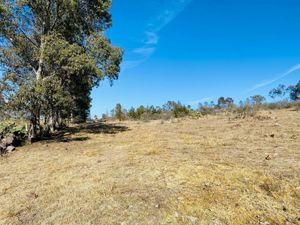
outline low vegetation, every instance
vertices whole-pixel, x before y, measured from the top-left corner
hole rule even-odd
[[[290,108],[300,109],[300,81],[295,85],[291,85],[288,87],[280,84],[277,88],[273,88],[269,93],[269,96],[275,101],[271,102],[267,102],[265,97],[260,95],[255,95],[235,105],[234,99],[230,97],[220,97],[217,103],[211,102],[200,103],[197,109],[181,104],[180,102],[170,101],[165,104],[161,107],[147,106],[141,106],[137,108],[132,108],[129,110],[123,109],[122,105],[119,103],[112,112],[111,116],[104,114],[101,118],[105,120],[109,119],[115,119],[120,121],[128,119],[131,120],[141,120],[145,121],[154,120],[167,120],[173,118],[180,118],[184,117],[197,118],[207,115],[214,115],[226,112],[236,114],[237,117],[244,118],[253,116],[260,110],[268,110]]]

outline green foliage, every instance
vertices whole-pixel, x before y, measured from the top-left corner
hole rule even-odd
[[[131,119],[135,120],[139,119],[136,113],[135,108],[132,107],[128,112],[127,115],[128,118]]]
[[[225,109],[232,108],[234,106],[234,102],[233,98],[229,97],[225,99],[224,97],[220,97],[218,100],[217,108],[221,109]]]
[[[175,104],[173,110],[172,108],[172,112],[175,118],[185,117],[185,116],[189,115],[189,109],[185,106],[178,102],[179,103]]]
[[[266,100],[265,97],[264,97],[260,95],[254,95],[256,96],[252,96],[250,97],[253,105],[260,105]]]
[[[163,110],[171,112],[174,117],[177,118],[183,117],[188,115],[190,110],[188,107],[180,103],[181,102],[168,101],[167,103],[163,105]]]
[[[190,110],[189,113],[189,117],[193,119],[198,119],[202,117],[203,115],[200,111],[192,110]]]
[[[278,102],[266,103],[266,98],[261,95],[255,95],[248,98],[244,101],[240,101],[239,105],[235,105],[233,99],[229,97],[226,98],[222,97],[219,97],[217,106],[213,101],[209,103],[205,102],[204,104],[200,103],[198,110],[193,110],[190,106],[186,106],[178,102],[173,101],[169,101],[161,107],[157,107],[151,106],[149,107],[141,106],[136,109],[132,107],[125,115],[124,110],[122,110],[124,118],[128,118],[134,120],[141,120],[145,121],[152,120],[163,119],[164,120],[172,118],[189,117],[195,119],[199,118],[206,115],[215,115],[219,113],[229,112],[235,114],[237,118],[245,118],[252,117],[256,116],[257,110],[269,109],[271,110],[276,109],[291,108],[293,107],[300,108],[299,100],[300,86],[300,81],[294,86],[290,86],[287,90],[284,85],[280,85],[273,93],[277,93],[281,95],[290,91],[291,99],[292,101],[287,100],[282,100]]]
[[[212,115],[216,113],[216,111],[214,107],[205,106],[201,106],[199,110],[200,114],[204,116],[205,115]]]
[[[119,120],[119,121],[123,120],[124,116],[123,111],[121,104],[117,104],[115,108],[115,118]]]
[[[16,122],[4,122],[0,123],[0,137],[1,135],[1,134],[6,133],[10,133],[19,132],[23,134],[26,134],[26,127],[21,123],[18,121]]]
[[[147,107],[141,106],[136,109],[132,107],[128,112],[127,115],[128,118],[134,120],[153,120],[162,119],[166,118],[166,112],[162,112],[164,111],[159,107],[155,107],[153,106]]]
[[[89,114],[91,100],[90,95],[92,88],[99,85],[100,80],[107,78],[112,81],[118,78],[123,54],[123,50],[113,46],[105,36],[104,31],[111,26],[111,16],[109,12],[111,5],[111,0],[42,0],[33,1],[25,0],[12,1],[8,0],[0,0],[0,37],[2,45],[0,47],[0,63],[5,71],[0,84],[0,103],[7,111],[24,116],[32,121],[35,127],[41,127],[40,119],[45,120],[45,124],[51,126],[51,129],[57,128],[63,120],[85,121]]]
[[[299,101],[300,99],[300,81],[295,85],[293,87],[293,85],[288,88],[290,92],[290,96],[291,100],[295,101]]]
[[[285,85],[280,84],[277,88],[273,88],[269,93],[269,96],[274,99],[277,98],[281,98],[285,96],[287,91],[287,87],[286,89]]]

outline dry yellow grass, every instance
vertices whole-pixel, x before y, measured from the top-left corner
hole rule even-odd
[[[42,142],[20,148],[13,154],[0,158],[0,224],[120,224],[124,225],[135,224],[282,224],[300,224],[300,113],[292,110],[279,110],[270,112],[261,112],[259,117],[241,120],[228,116],[211,116],[195,120],[186,119],[170,122],[125,122],[117,126],[103,125],[88,125],[79,132],[75,127],[59,141]]]

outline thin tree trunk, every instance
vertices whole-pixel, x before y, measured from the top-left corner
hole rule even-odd
[[[42,79],[43,71],[44,59],[45,43],[45,39],[43,35],[41,38],[40,54],[38,66],[38,68],[36,72],[36,80],[39,81]]]
[[[74,113],[72,111],[70,117],[70,122],[73,123],[74,123]]]
[[[30,125],[28,139],[29,137],[30,142],[36,138],[37,132],[37,126],[36,122],[37,124],[36,118],[37,117],[33,116],[32,117],[30,120]]]
[[[57,129],[60,130],[63,126],[63,120],[61,116],[61,113],[58,109],[57,111]]]
[[[53,115],[52,114],[49,118],[48,126],[49,126],[50,133],[54,133],[55,130],[54,121]]]
[[[48,128],[50,132],[50,133],[54,133],[55,129],[54,113],[54,109],[52,109],[54,108],[50,109],[48,120],[47,125],[48,123]]]

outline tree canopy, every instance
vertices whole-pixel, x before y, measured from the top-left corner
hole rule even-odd
[[[66,120],[75,119],[83,121],[88,117],[91,100],[90,94],[93,87],[98,86],[101,80],[108,78],[111,82],[118,78],[123,52],[122,48],[114,47],[105,35],[104,31],[112,26],[112,19],[109,11],[111,7],[111,0],[0,0],[0,63],[4,72],[0,85],[1,98],[5,103],[6,110],[12,110],[30,118],[38,129],[53,130]],[[44,127],[41,129],[41,119],[44,119]]]

